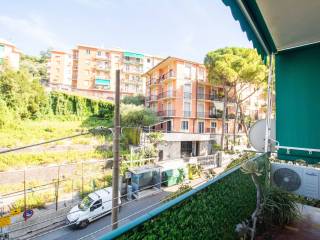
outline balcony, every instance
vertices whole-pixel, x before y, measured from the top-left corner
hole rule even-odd
[[[161,110],[163,111],[158,111],[157,115],[161,117],[171,117],[175,116],[175,110]]]
[[[169,91],[162,92],[158,94],[158,99],[171,98],[177,97],[176,96],[176,91],[171,90]]]
[[[100,60],[110,61],[110,59],[111,61],[110,56],[101,55],[97,55],[96,54],[95,59]]]
[[[157,99],[157,95],[149,95],[151,96],[147,96],[146,100],[147,98],[147,101],[156,101]]]
[[[197,113],[197,117],[200,118],[205,118],[205,112],[198,111]]]
[[[109,72],[111,68],[109,67],[111,66],[105,65],[107,66],[100,65],[96,65],[95,69],[96,67],[96,69],[101,71],[105,71]]]
[[[131,60],[124,59],[124,61],[122,61],[126,64],[137,65],[143,65],[143,61],[141,60],[142,61],[137,61],[134,59],[129,59]]]
[[[191,99],[192,97],[192,93],[190,92],[184,92],[184,96],[183,94],[184,98],[185,99]]]
[[[191,117],[191,111],[184,111],[183,114],[183,116],[187,118]]]
[[[215,111],[217,112],[209,112],[209,118],[222,118],[222,112],[221,112]]]
[[[164,74],[160,77],[160,81],[162,81],[170,79],[174,79],[176,77],[176,73],[174,71],[170,71]]]

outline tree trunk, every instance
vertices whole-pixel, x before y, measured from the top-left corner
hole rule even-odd
[[[252,215],[251,214],[252,221],[251,238],[251,240],[255,239],[256,227],[257,220],[261,210],[261,190],[260,185],[258,180],[258,176],[256,174],[252,174],[251,176],[256,188],[256,208]]]
[[[237,99],[236,104],[235,118],[233,124],[233,148],[235,147],[236,143],[236,130],[238,119],[239,103]]]
[[[222,125],[221,142],[221,149],[224,150],[225,146],[224,138],[225,136],[225,129],[226,115],[227,101],[228,97],[228,93],[226,87],[227,87],[226,85],[226,81],[224,81],[223,88],[224,93],[223,106],[222,121]]]
[[[247,126],[245,122],[243,111],[242,105],[240,105],[239,108],[240,112],[240,116],[241,122],[245,132],[247,138],[249,138],[249,135]]]

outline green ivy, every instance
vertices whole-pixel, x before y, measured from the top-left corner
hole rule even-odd
[[[163,212],[153,219],[140,225],[119,237],[119,239],[179,239],[211,239],[236,239],[235,225],[250,217],[255,208],[256,198],[256,190],[250,176],[243,174],[239,169],[234,172],[221,179],[217,182],[210,185],[196,194],[175,206]],[[265,178],[264,174],[261,178]]]

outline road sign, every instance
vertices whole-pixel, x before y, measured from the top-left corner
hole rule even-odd
[[[11,224],[11,220],[10,216],[2,216],[4,217],[0,217],[0,227],[4,227],[10,225]]]
[[[33,210],[31,209],[27,209],[29,210],[25,210],[23,214],[24,219],[26,219],[31,218],[33,214]]]

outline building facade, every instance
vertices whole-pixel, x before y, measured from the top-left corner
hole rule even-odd
[[[237,136],[243,134],[243,130],[240,124],[235,124],[236,101],[235,94],[236,89],[231,89],[228,94],[227,98],[226,121],[223,128],[222,123],[223,101],[224,97],[223,92],[223,87],[218,85],[214,85],[208,81],[205,65],[198,63],[174,57],[168,57],[150,70],[146,72],[146,106],[155,112],[161,119],[160,123],[154,126],[153,129],[165,132],[165,140],[166,144],[161,147],[163,151],[160,158],[167,159],[179,158],[185,156],[197,156],[210,154],[212,146],[215,142],[219,144],[222,131],[228,136],[233,134],[235,128]],[[250,96],[243,105],[247,105],[253,108],[243,108],[244,113],[250,112],[257,119],[262,117],[259,111],[260,103],[258,105],[252,100],[253,96]],[[246,103],[250,100],[250,104]],[[245,99],[245,93],[243,93]]]
[[[61,51],[56,51],[54,50],[50,52],[51,56],[47,64],[49,82],[52,88],[54,89],[55,87],[59,89],[69,90],[71,86],[72,80],[72,64],[73,62],[71,53],[69,53]]]
[[[9,64],[7,65],[15,70],[18,70],[20,66],[20,63],[21,51],[17,49],[15,45],[5,40],[1,39],[0,40],[0,69],[2,64]]]
[[[115,73],[117,69],[120,69],[121,83],[120,89],[122,96],[146,93],[145,92],[145,77],[142,76],[143,73],[154,66],[163,59],[158,57],[116,49],[111,49],[99,48],[94,46],[84,45],[77,45],[77,47],[72,50],[71,59],[71,81],[68,80],[68,84],[72,91],[83,95],[112,100],[114,99],[115,83]],[[60,72],[55,71],[51,74],[55,76],[60,76],[60,79],[64,79],[61,74],[62,70],[60,67]],[[55,62],[56,54],[54,51],[51,56],[51,62]],[[50,85],[53,83],[54,78],[49,80]],[[69,69],[69,65],[63,67]],[[63,80],[58,83],[61,85]]]

